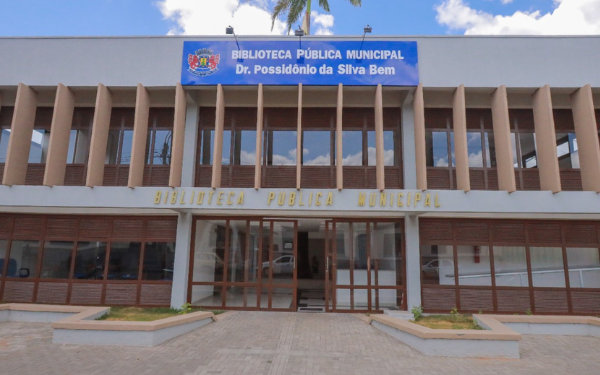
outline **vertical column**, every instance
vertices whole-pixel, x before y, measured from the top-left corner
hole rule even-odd
[[[175,97],[174,120],[171,153],[171,159],[169,183],[169,187],[177,187],[181,186],[181,182],[183,162],[184,145],[185,137],[186,113],[186,94],[181,83],[177,83]]]
[[[381,191],[385,190],[385,180],[384,157],[383,121],[383,102],[382,85],[380,84],[376,88],[375,105],[375,125],[376,147],[376,175],[377,189]]]
[[[466,109],[464,85],[461,84],[455,91],[453,97],[453,115],[454,137],[455,157],[457,184],[457,190],[463,190],[466,192],[470,191],[470,184],[468,158],[468,156],[466,122]]]
[[[66,165],[68,153],[71,128],[72,124],[75,101],[75,97],[72,91],[66,86],[59,84],[57,90],[54,107],[49,144],[43,183],[46,186],[63,185],[66,171]]]
[[[180,212],[178,217],[175,254],[174,258],[173,275],[171,298],[171,307],[178,309],[182,307],[187,301],[187,296],[189,277],[189,270],[190,254],[193,217],[190,212]]]
[[[303,97],[302,84],[300,83],[298,87],[298,107],[297,130],[297,141],[296,156],[297,160],[296,181],[296,187],[299,191],[301,187],[301,177],[302,155],[303,148],[302,145],[302,119],[303,101]]]
[[[406,280],[407,302],[407,309],[410,311],[413,307],[421,305],[421,275],[420,252],[419,225],[418,215],[407,215],[405,218],[405,242],[406,248],[405,252],[406,264]]]
[[[417,145],[418,141],[416,137],[417,132],[417,121],[414,102],[417,98],[416,90],[406,97],[402,105],[402,119],[401,124],[403,148],[402,146],[403,155],[402,158],[404,178],[404,189],[419,189],[418,180],[419,171]],[[423,153],[424,151],[424,138],[423,139]],[[421,88],[421,98],[422,96],[422,86]],[[424,128],[423,130],[423,137],[424,137]]]
[[[338,87],[336,123],[336,175],[337,189],[341,191],[343,188],[343,124],[343,84],[340,83]]]
[[[499,189],[510,192],[516,192],[516,185],[514,167],[515,160],[513,158],[509,114],[506,87],[502,85],[496,89],[492,95],[492,108],[493,128]]]
[[[21,185],[25,183],[29,153],[37,106],[37,93],[27,85],[20,83],[18,86],[11,126],[11,133],[7,152],[3,178],[3,185]]]
[[[255,182],[254,186],[256,190],[260,189],[261,185],[261,174],[262,156],[263,134],[264,106],[263,85],[259,83],[258,88],[257,113],[256,147],[255,152]]]
[[[425,123],[424,106],[423,87],[420,83],[415,90],[413,102],[414,122],[415,152],[416,175],[417,183],[417,189],[423,190],[427,190],[426,148],[426,142]],[[405,153],[404,163],[406,164],[406,160],[411,156]]]
[[[536,91],[533,95],[533,108],[536,146],[537,159],[540,179],[541,190],[549,190],[556,193],[561,191],[561,184],[557,154],[555,129],[553,116],[551,94],[549,85],[545,85]]]
[[[577,140],[583,190],[588,191],[600,192],[600,148],[597,139],[597,129],[592,92],[589,84],[574,92],[571,96],[572,109],[576,135]]]
[[[104,169],[112,108],[112,94],[108,88],[102,84],[99,84],[97,92],[93,122],[86,180],[86,187],[102,186],[103,182]]]
[[[198,130],[199,108],[199,104],[197,95],[198,91],[193,91],[186,95],[187,108],[186,111],[185,134],[185,138],[183,150],[183,159],[182,168],[181,187],[193,187],[195,184],[195,175],[197,164],[197,160],[198,156],[196,154],[197,150]]]
[[[128,187],[132,188],[143,185],[143,178],[145,161],[146,155],[145,156],[147,142],[149,113],[150,103],[149,93],[143,85],[138,84],[137,89],[133,137],[129,174]]]
[[[221,171],[222,161],[223,139],[224,121],[225,101],[223,88],[220,83],[217,87],[216,110],[214,145],[213,156],[212,179],[211,187],[214,189],[220,188],[221,182]]]

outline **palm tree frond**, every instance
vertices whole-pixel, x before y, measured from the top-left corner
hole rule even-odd
[[[361,2],[363,1],[359,0],[347,0],[354,6],[361,7]]]
[[[329,5],[328,0],[319,0],[319,6],[325,10],[326,12],[330,12],[330,8]]]
[[[288,32],[291,31],[292,27],[302,16],[304,10],[306,6],[307,0],[293,0],[290,8],[289,9],[286,24],[287,22]]]
[[[275,21],[279,18],[279,16],[283,14],[288,13],[291,6],[294,1],[295,0],[278,0],[277,4],[275,5],[272,13],[271,16],[272,25],[271,30],[273,30]]]

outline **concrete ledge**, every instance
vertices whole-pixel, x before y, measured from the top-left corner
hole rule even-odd
[[[0,306],[0,321],[52,322],[54,343],[69,344],[104,345],[155,346],[163,342],[216,321],[215,315],[211,312],[198,312],[171,317],[149,322],[95,320],[99,317],[109,312],[110,308],[106,307],[60,306],[52,305],[6,304]]]
[[[54,325],[66,326],[79,323],[69,323],[65,324],[55,323],[53,325],[54,330],[53,339],[53,343],[66,344],[89,345],[112,345],[135,346],[145,346],[152,347],[213,322],[213,317],[204,315],[209,313],[201,313],[201,315],[192,320],[188,319],[183,319],[175,323],[164,324],[160,321],[148,322],[147,323],[159,323],[152,326],[141,326],[137,323],[145,323],[147,322],[132,322],[92,321],[85,323],[136,323],[126,325],[116,324],[99,324],[85,328],[82,326],[71,328],[56,328]]]
[[[460,357],[484,357],[507,358],[519,358],[519,343],[521,335],[497,321],[486,316],[481,319],[482,325],[486,330],[466,330],[432,329],[415,324],[405,320],[385,315],[370,315],[371,325],[394,337],[424,354],[431,356]]]
[[[0,305],[0,321],[42,322],[53,322],[70,317],[74,315],[91,308],[90,307],[74,306],[47,305],[27,304],[22,304],[13,303]]]
[[[596,337],[600,337],[600,319],[595,317],[581,316],[550,316],[528,315],[523,316],[519,315],[487,315],[484,317],[495,320],[508,327],[520,333],[525,334],[560,335],[591,336]]]

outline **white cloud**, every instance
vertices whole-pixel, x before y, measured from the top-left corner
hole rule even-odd
[[[316,11],[311,11],[311,34],[316,35],[333,35],[333,31],[331,29],[334,24],[334,16],[330,14],[320,14]]]
[[[446,0],[436,8],[437,14],[436,18],[439,23],[452,29],[463,30],[466,35],[482,34],[487,35],[513,34],[536,35],[573,35],[600,34],[600,0],[555,0],[555,9],[551,12],[543,14],[540,10],[528,11],[518,11],[511,15],[504,16],[491,14],[483,11],[474,9],[462,0]]]
[[[285,23],[277,19],[271,32],[271,24],[270,7],[272,0],[256,0],[248,2],[237,0],[162,0],[157,2],[158,7],[165,18],[174,22],[174,26],[170,29],[169,34],[203,35],[224,35],[226,26],[234,26],[237,35],[278,35],[286,33]]]
[[[513,2],[513,0],[500,0],[502,4],[508,4]]]
[[[312,165],[323,166],[327,166],[331,164],[330,160],[330,155],[328,152],[326,155],[322,155],[318,156],[311,160],[306,160],[304,161],[304,165]]]

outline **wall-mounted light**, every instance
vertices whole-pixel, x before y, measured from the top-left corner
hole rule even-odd
[[[365,39],[367,33],[368,34],[372,33],[372,28],[370,25],[366,25],[363,30],[364,31],[361,43],[359,50],[359,54],[362,50]],[[362,58],[356,60],[357,63],[362,63]]]
[[[226,35],[233,35],[235,39],[238,50],[239,52],[241,49],[238,40],[233,27],[232,26],[228,26],[226,29]],[[238,58],[237,62],[243,62],[243,59],[239,58]]]
[[[299,37],[299,49],[302,49],[302,43],[301,45],[302,38],[305,34],[304,30],[299,26],[297,30],[295,30],[295,36]],[[301,64],[305,63],[304,62],[304,57],[300,57],[297,62]]]

